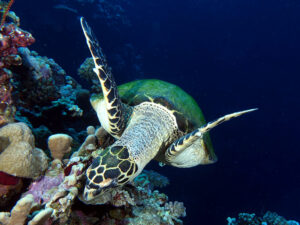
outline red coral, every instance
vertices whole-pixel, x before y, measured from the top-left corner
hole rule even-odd
[[[1,171],[0,172],[0,184],[5,185],[17,185],[20,179],[20,178],[10,175]]]
[[[22,60],[18,53],[18,47],[25,47],[31,45],[35,40],[30,33],[25,31],[21,29],[16,25],[12,23],[6,24],[0,27],[0,127],[8,122],[13,120],[14,114],[14,108],[12,104],[11,91],[12,93],[12,84],[9,82],[12,77],[12,72],[8,69],[13,65],[22,65]]]
[[[12,121],[12,118],[14,114],[14,108],[12,105],[12,97],[11,99],[12,86],[10,83],[10,79],[12,75],[11,71],[8,71],[10,70],[3,68],[2,70],[0,67],[0,127],[7,123],[8,122]]]
[[[65,176],[69,176],[72,170],[72,168],[73,166],[78,164],[78,162],[74,162],[70,164],[64,169],[64,174]]]
[[[12,24],[6,24],[1,27],[0,34],[0,57],[2,64],[2,66],[0,63],[0,68],[7,68],[11,65],[20,65],[21,63],[21,58],[17,55],[18,53],[18,47],[26,47],[32,44],[35,40],[29,32],[23,30],[15,25],[16,24],[10,23]]]

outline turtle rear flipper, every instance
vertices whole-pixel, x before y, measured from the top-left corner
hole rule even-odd
[[[167,163],[173,166],[178,167],[186,168],[196,166],[202,164],[208,164],[216,162],[217,158],[214,153],[212,149],[208,147],[204,137],[208,134],[207,132],[216,126],[222,123],[231,119],[242,115],[246,113],[251,112],[258,109],[251,109],[249,110],[241,111],[226,115],[221,117],[214,121],[209,123],[178,139],[166,150],[165,155],[165,159]]]
[[[102,98],[95,97],[91,99],[94,108],[97,114],[102,126],[108,133],[117,138],[120,137],[125,128],[128,116],[126,116],[128,110],[121,101],[114,78],[111,72],[111,68],[107,64],[106,59],[104,55],[96,37],[87,23],[83,17],[81,17],[81,24],[86,40],[87,44],[89,48],[94,61],[95,66],[94,71],[97,75],[101,85],[103,94]]]

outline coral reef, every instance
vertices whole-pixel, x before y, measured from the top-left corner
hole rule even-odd
[[[33,181],[12,210],[11,213],[7,212],[0,213],[0,223],[7,224],[42,224],[41,221],[47,224],[57,223],[58,224],[73,224],[77,221],[89,221],[91,222],[86,224],[95,224],[91,221],[97,221],[100,224],[183,224],[179,217],[185,216],[185,209],[182,203],[176,202],[168,202],[168,197],[154,189],[156,187],[162,187],[168,184],[168,179],[153,171],[146,171],[138,176],[134,182],[121,188],[114,189],[93,202],[84,202],[81,197],[85,180],[85,171],[91,162],[103,149],[101,144],[105,145],[110,144],[104,139],[108,136],[103,128],[96,129],[90,125],[87,129],[88,135],[86,139],[78,149],[69,159],[61,160],[61,155],[51,162],[44,175]],[[26,140],[32,144],[34,143],[34,139],[28,127],[21,123],[5,125],[0,131],[2,134],[6,130],[16,129],[15,133],[19,135],[11,141],[1,138],[1,146],[8,146],[8,143],[17,143]],[[59,134],[48,138],[56,148],[62,140],[63,144],[60,149],[65,149],[70,147],[70,137]],[[86,214],[86,212],[79,210],[72,210],[73,204],[84,204],[92,212],[95,204],[100,206],[102,213],[98,214]],[[83,203],[76,203],[77,196]],[[2,136],[1,137],[5,137],[10,135]]]
[[[74,79],[66,75],[65,71],[57,64],[53,60],[46,57],[40,57],[37,53],[26,48],[18,48],[23,61],[22,77],[20,77],[19,82],[16,84],[18,93],[16,93],[18,101],[18,106],[22,106],[24,109],[32,109],[37,111],[34,113],[41,115],[45,111],[54,108],[62,107],[62,114],[69,114],[72,116],[82,116],[82,110],[75,104],[76,98],[76,94],[81,88]]]
[[[264,216],[260,217],[256,215],[253,212],[252,214],[246,213],[239,213],[237,220],[236,218],[234,218],[228,217],[227,219],[228,225],[299,225],[299,223],[295,221],[291,220],[287,220],[281,216],[280,217],[277,213],[268,211],[269,212],[266,212]]]
[[[46,143],[47,138],[57,130],[68,133],[72,126],[76,127],[76,124],[82,122],[79,120],[74,121],[73,117],[82,117],[83,111],[78,104],[79,100],[85,105],[88,100],[89,92],[81,87],[72,77],[66,75],[66,72],[57,64],[53,60],[46,57],[39,56],[36,52],[31,51],[27,48],[19,48],[18,50],[23,61],[21,66],[12,69],[14,73],[14,80],[12,83],[14,86],[13,96],[15,105],[17,109],[15,120],[27,123],[30,127],[35,135],[39,135],[38,146],[45,148],[46,146],[42,143]],[[51,116],[55,116],[58,121],[64,121],[64,123],[54,123],[48,119]],[[73,138],[77,140],[77,136]]]
[[[35,40],[31,34],[18,27],[19,23],[19,19],[13,12],[9,11],[5,22],[0,29],[0,127],[10,122],[19,121],[27,123],[30,127],[34,134],[38,134],[42,131],[46,134],[43,139],[40,135],[37,143],[39,147],[46,147],[44,143],[48,136],[57,130],[62,132],[66,132],[72,127],[67,123],[73,121],[73,117],[82,117],[83,111],[77,102],[85,106],[88,101],[89,91],[82,89],[80,85],[71,77],[52,59],[45,57],[39,56],[37,52],[31,51],[26,47],[32,44]],[[58,127],[48,120],[49,115],[56,115],[57,119],[66,121],[64,123],[60,123],[61,127]],[[7,3],[0,1],[0,12],[4,13]],[[75,122],[80,124],[80,121]]]

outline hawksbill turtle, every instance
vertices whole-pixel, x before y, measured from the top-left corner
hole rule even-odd
[[[202,164],[214,163],[217,159],[209,137],[208,131],[223,122],[257,109],[245,110],[226,115],[210,123],[206,123],[199,107],[193,98],[177,86],[160,80],[139,80],[127,83],[117,87],[110,68],[95,36],[85,19],[81,17],[81,25],[95,65],[94,71],[98,77],[102,88],[102,94],[92,96],[90,100],[93,107],[96,112],[102,126],[111,136],[115,138],[115,142],[102,151],[93,161],[86,172],[86,183],[82,198],[89,202],[107,191],[132,181],[153,158],[164,164],[184,168],[193,167]]]

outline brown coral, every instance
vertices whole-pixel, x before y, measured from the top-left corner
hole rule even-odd
[[[69,153],[71,151],[71,147],[73,139],[72,137],[66,134],[53,134],[55,135],[51,135],[48,139],[48,148],[50,149],[52,158],[62,160],[65,154]]]
[[[35,148],[34,143],[34,137],[29,127],[24,123],[11,123],[1,128],[0,131],[0,171],[1,171],[14,176],[28,178],[37,178],[47,169],[48,165],[48,160],[46,155],[41,149]]]
[[[11,225],[21,225],[25,224],[28,215],[29,215],[31,210],[34,206],[35,205],[33,196],[31,195],[27,195],[18,201],[12,210],[11,213],[7,212],[0,212],[0,224]],[[32,220],[28,222],[28,225],[40,225],[45,224],[45,223],[50,217],[53,211],[53,209],[49,208],[45,208],[47,209],[41,210],[37,215],[36,214]]]

